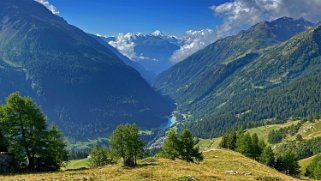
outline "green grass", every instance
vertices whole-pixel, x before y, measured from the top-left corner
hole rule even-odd
[[[90,163],[88,158],[84,158],[86,159],[75,160],[71,160],[64,168],[61,169],[64,170],[71,170],[85,168],[90,168]]]
[[[220,136],[219,138],[207,139],[199,139],[199,141],[196,146],[197,146],[201,149],[200,150],[204,151],[208,150],[215,149],[219,148],[219,143],[220,143],[222,138]]]
[[[289,121],[289,122],[281,124],[275,124],[263,126],[255,128],[249,129],[247,132],[251,134],[252,134],[256,133],[260,139],[263,139],[267,144],[268,140],[268,135],[270,131],[275,130],[276,130],[293,125],[298,123],[300,121]]]
[[[248,133],[252,134],[256,133],[260,139],[263,139],[267,144],[268,142],[268,136],[269,132],[273,130],[277,130],[286,127],[291,126],[291,125],[299,123],[299,121],[289,121],[289,122],[281,124],[275,124],[258,127],[247,130]],[[219,143],[220,143],[222,138],[220,137],[216,138],[208,139],[199,139],[199,141],[197,145],[198,146],[201,148],[199,149],[205,151],[208,150],[215,149],[219,148]],[[294,136],[293,138],[295,138]]]
[[[72,149],[81,150],[91,149],[94,144],[98,144],[100,143],[107,142],[107,138],[98,138],[96,139],[90,140],[92,139],[90,139],[86,141],[79,142],[73,143],[69,143],[68,145],[68,149]]]
[[[304,159],[300,160],[299,163],[299,164],[301,168],[300,169],[302,174],[304,175],[304,174],[306,170],[306,169],[317,155],[314,155],[314,156]],[[318,155],[320,155],[319,153]]]

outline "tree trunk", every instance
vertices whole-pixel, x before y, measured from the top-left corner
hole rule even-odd
[[[35,168],[35,160],[32,156],[28,156],[29,165],[28,166],[29,171],[30,170],[34,170]]]

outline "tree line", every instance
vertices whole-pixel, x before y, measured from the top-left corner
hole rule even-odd
[[[148,151],[145,147],[144,143],[141,139],[139,135],[139,130],[135,124],[126,124],[124,125],[119,125],[113,132],[109,138],[109,149],[104,145],[100,146],[94,145],[93,149],[90,152],[90,162],[92,166],[101,166],[117,162],[121,158],[123,166],[128,167],[136,167],[138,158],[143,158],[148,155]],[[189,130],[184,130],[178,135],[174,129],[171,129],[168,133],[163,145],[162,150],[156,155],[160,157],[174,160],[179,159],[184,160],[188,162],[192,162],[199,161],[203,160],[203,156],[198,147],[195,146],[196,144],[192,135]]]
[[[251,135],[242,130],[234,130],[227,133],[222,137],[222,141],[220,143],[220,147],[236,151],[248,157],[256,160],[266,165],[274,168],[286,174],[296,176],[300,174],[300,168],[298,164],[296,154],[290,151],[282,152],[284,153],[275,154],[271,147],[264,142],[263,140],[258,138],[257,134]]]

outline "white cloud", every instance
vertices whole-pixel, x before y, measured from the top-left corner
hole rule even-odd
[[[195,31],[191,30],[187,31],[182,39],[183,44],[180,48],[179,50],[175,51],[173,55],[171,56],[171,60],[175,63],[185,59],[186,58],[201,49],[212,43],[216,40],[217,40],[217,34],[215,30],[209,29],[202,29],[204,30]]]
[[[134,48],[135,48],[135,44],[133,41],[134,35],[130,33],[125,34],[121,33],[116,37],[116,39],[117,40],[108,42],[109,44],[117,49],[118,49],[119,52],[128,57],[128,58],[133,60],[134,59],[137,57]]]
[[[172,55],[172,61],[177,62],[183,60],[197,51],[212,43],[218,39],[234,34],[244,27],[247,27],[266,20],[270,21],[285,16],[295,18],[300,18],[302,17],[310,21],[317,22],[321,21],[321,15],[320,11],[321,7],[321,0],[236,0],[224,3],[220,5],[209,7],[214,13],[214,15],[223,19],[223,24],[213,29],[208,29],[197,31],[187,31],[183,40],[183,44],[179,50]]]
[[[54,5],[50,4],[48,0],[36,0],[34,1],[38,2],[42,4],[54,14],[59,16],[60,13]]]
[[[218,34],[222,36],[227,35],[239,30],[243,26],[249,26],[265,20],[273,20],[285,16],[295,18],[304,18],[311,21],[321,21],[321,14],[319,13],[321,8],[321,0],[235,0],[231,2],[227,2],[217,6],[213,6],[209,8],[214,12],[214,16],[218,16],[223,18],[224,22],[218,29]]]

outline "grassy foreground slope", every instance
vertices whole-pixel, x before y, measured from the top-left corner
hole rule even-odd
[[[140,161],[138,167],[131,169],[126,169],[118,165],[112,165],[100,168],[89,169],[69,171],[64,171],[52,173],[32,174],[25,174],[10,176],[0,176],[0,180],[23,180],[27,181],[30,180],[34,181],[39,180],[133,180],[131,181],[140,180],[163,181],[172,180],[178,180],[181,178],[194,178],[194,180],[210,181],[211,180],[230,180],[228,181],[238,180],[297,180],[293,178],[282,174],[253,160],[247,158],[235,152],[223,150],[209,150],[211,151],[204,152],[205,158],[203,162],[199,164],[193,164],[178,160],[175,161],[163,159],[153,159],[151,158]]]

